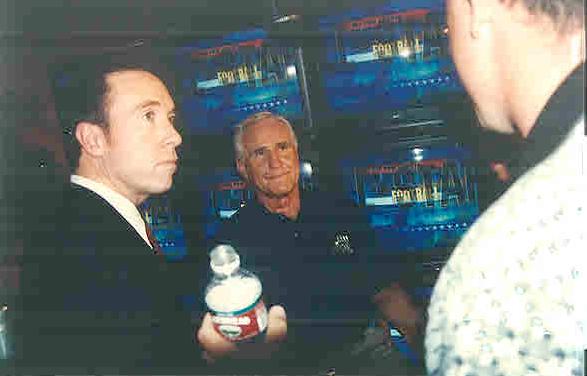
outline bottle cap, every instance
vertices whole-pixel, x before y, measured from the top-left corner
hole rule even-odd
[[[214,247],[210,253],[210,265],[213,271],[218,274],[225,275],[229,275],[239,268],[240,264],[240,257],[232,246],[224,244]]]

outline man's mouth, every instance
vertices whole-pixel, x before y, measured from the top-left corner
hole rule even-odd
[[[168,159],[170,160],[165,160],[159,163],[162,164],[170,164],[177,165],[178,161],[178,159]]]
[[[265,175],[265,178],[269,180],[279,179],[280,178],[288,175],[290,173],[288,172],[282,172],[284,173],[277,174]]]
[[[171,160],[163,161],[157,164],[166,168],[172,169],[175,171],[177,168],[178,159],[173,159]]]

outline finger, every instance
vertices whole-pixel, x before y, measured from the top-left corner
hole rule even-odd
[[[373,296],[372,295],[372,303],[378,304],[398,300],[407,301],[411,300],[407,293],[398,283],[393,283],[388,286],[382,289]]]
[[[287,319],[285,309],[281,306],[277,305],[270,308],[268,315],[268,325],[267,329],[266,342],[276,342],[284,340],[287,334]]]
[[[215,361],[215,359],[211,356],[210,355],[207,351],[202,351],[202,355],[201,353],[202,359],[203,359],[209,364],[213,364]]]
[[[217,332],[213,325],[211,316],[208,312],[204,317],[202,324],[198,331],[197,336],[198,341],[202,347],[207,353],[207,355],[213,358],[221,357],[236,350],[236,345]]]

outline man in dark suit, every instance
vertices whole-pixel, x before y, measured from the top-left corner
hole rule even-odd
[[[70,140],[67,150],[72,167],[70,183],[46,211],[38,210],[35,234],[27,245],[22,282],[22,314],[17,329],[16,365],[29,372],[70,373],[105,372],[118,374],[143,370],[150,373],[171,367],[176,371],[183,366],[190,366],[192,372],[200,357],[193,340],[194,336],[188,313],[179,310],[175,302],[178,273],[174,271],[175,265],[166,262],[137,208],[150,195],[163,193],[171,188],[178,161],[176,150],[183,140],[174,126],[175,110],[174,101],[161,79],[141,67],[109,65],[80,70],[73,84],[65,85],[57,98],[64,99],[61,112]]]

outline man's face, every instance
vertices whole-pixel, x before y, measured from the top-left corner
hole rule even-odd
[[[491,8],[477,6],[478,2],[473,3],[468,0],[447,0],[447,19],[449,30],[450,49],[452,57],[462,82],[474,103],[477,116],[482,127],[505,133],[512,133],[514,129],[509,117],[503,82],[504,76],[500,69],[500,65],[505,57],[501,56],[501,51],[495,31],[495,23],[484,12]],[[485,3],[494,6],[498,6],[490,2]]]
[[[181,137],[174,127],[173,122],[175,116],[174,103],[166,87],[156,76],[144,71],[125,71],[109,74],[106,79],[109,89],[106,101],[106,114],[109,126],[106,132],[106,149],[101,163],[109,182],[114,189],[137,204],[141,202],[150,195],[163,193],[171,188],[178,158],[175,150],[182,142]]]
[[[236,162],[239,172],[254,188],[257,194],[270,198],[284,198],[298,188],[299,166],[298,153],[294,138],[287,126],[273,119],[269,118],[263,120],[258,123],[247,128],[243,136],[244,155]]]

